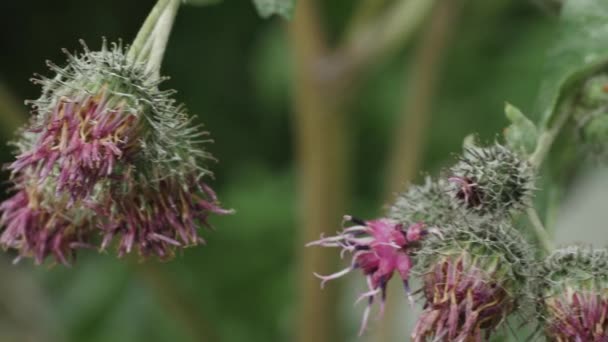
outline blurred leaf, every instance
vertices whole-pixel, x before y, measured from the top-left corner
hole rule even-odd
[[[286,19],[291,19],[295,5],[295,0],[253,0],[256,7],[260,16],[264,18],[268,18],[273,15],[276,14]]]
[[[546,72],[546,76],[541,87],[538,110],[542,113],[542,124],[547,125],[553,118],[560,103],[568,92],[584,78],[608,63],[608,27],[607,23],[608,15],[608,1],[588,0],[566,1],[563,7],[560,26],[555,45],[547,60],[549,61]]]
[[[183,3],[188,5],[199,6],[216,5],[223,1],[221,0],[183,0]]]
[[[530,154],[535,150],[538,134],[537,129],[534,123],[529,119],[517,108],[509,103],[506,103],[505,108],[505,114],[511,123],[505,130],[504,134],[508,145],[514,150],[528,154]]]

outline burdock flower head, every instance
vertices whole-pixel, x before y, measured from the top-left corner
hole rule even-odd
[[[534,171],[531,165],[517,154],[506,147],[499,144],[495,144],[489,147],[467,147],[457,164],[450,168],[448,181],[452,184],[452,194],[457,200],[462,208],[479,216],[486,217],[496,217],[503,216],[515,211],[521,210],[530,204],[534,189]]]
[[[524,297],[531,257],[526,242],[510,224],[485,221],[474,225],[466,223],[450,226],[442,227],[442,237],[429,236],[418,253],[417,269],[421,273],[424,283],[423,292],[426,300],[425,308],[416,325],[411,338],[415,341],[424,341],[428,339],[435,341],[479,341],[489,336],[505,319],[510,313],[520,305],[519,300]]]
[[[430,177],[426,177],[424,184],[411,186],[404,192],[398,195],[394,204],[390,207],[388,217],[407,226],[408,225],[423,222],[429,226],[440,226],[443,224],[448,223],[461,216],[456,207],[449,193],[449,185],[445,180],[441,179],[434,181]]]
[[[416,224],[406,227],[395,221],[388,219],[381,219],[369,221],[363,221],[346,215],[344,220],[356,224],[345,229],[335,237],[323,237],[319,240],[310,243],[306,246],[338,247],[342,249],[341,254],[350,253],[352,260],[350,266],[341,271],[327,276],[316,274],[322,281],[321,286],[330,280],[338,278],[360,268],[366,278],[369,290],[361,295],[357,301],[367,299],[368,303],[363,316],[360,332],[361,335],[366,327],[372,305],[376,297],[380,295],[380,311],[382,315],[386,296],[386,287],[388,282],[397,271],[403,282],[407,295],[411,298],[409,283],[410,271],[413,265],[411,258],[412,251],[419,246],[419,242],[427,235],[428,231],[423,224]]]
[[[150,65],[131,57],[119,43],[108,46],[104,39],[101,51],[91,51],[84,45],[84,53],[76,55],[68,53],[68,65],[61,67],[48,63],[55,76],[51,78],[39,77],[36,82],[42,84],[42,97],[32,102],[33,118],[17,143],[17,158],[9,167],[17,194],[0,206],[4,229],[0,241],[4,248],[17,248],[22,256],[35,256],[37,263],[50,253],[65,264],[72,249],[82,245],[81,241],[90,241],[105,249],[117,235],[119,255],[130,253],[135,246],[142,256],[154,254],[162,258],[171,257],[173,248],[195,245],[204,241],[197,233],[197,225],[206,224],[209,213],[225,214],[230,212],[219,207],[216,195],[203,179],[212,174],[204,166],[213,158],[203,147],[207,133],[194,124],[183,107],[175,104],[174,91],[162,91],[157,88],[163,80]]]
[[[546,334],[551,340],[563,342],[570,341],[590,342],[595,341],[608,341],[608,250],[587,248],[576,246],[572,246],[555,251],[545,260],[540,276],[539,310]]]

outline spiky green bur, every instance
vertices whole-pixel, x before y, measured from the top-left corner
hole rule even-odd
[[[489,337],[514,310],[522,310],[527,305],[526,301],[532,267],[532,257],[531,248],[517,231],[507,222],[481,221],[473,224],[465,223],[443,227],[441,231],[443,236],[430,236],[423,245],[418,255],[417,273],[422,275],[424,282],[425,310],[419,318],[412,337],[416,341],[424,341],[435,338],[444,341],[480,340]]]
[[[67,265],[78,247],[98,245],[102,250],[118,239],[118,255],[124,255],[136,248],[142,256],[155,255],[164,259],[173,256],[175,248],[196,245],[204,242],[198,233],[198,225],[207,225],[209,214],[226,214],[232,212],[220,208],[216,195],[202,177],[211,173],[204,166],[212,156],[204,149],[206,133],[192,123],[185,110],[172,99],[173,91],[162,91],[157,88],[163,80],[141,63],[130,59],[121,45],[114,44],[109,48],[104,40],[101,51],[91,51],[85,46],[82,55],[68,54],[68,65],[61,67],[48,63],[57,76],[50,78],[41,77],[35,81],[42,85],[42,97],[31,102],[34,117],[17,143],[18,157],[9,167],[12,173],[14,195],[0,205],[1,248],[18,250],[21,257],[34,257],[37,263],[42,263],[48,255]]]
[[[421,222],[429,226],[441,226],[451,222],[455,219],[460,216],[454,205],[454,203],[449,194],[449,185],[445,180],[441,179],[435,181],[430,177],[426,177],[423,185],[412,185],[405,191],[399,194],[394,203],[389,209],[388,217],[407,226]]]
[[[603,341],[608,340],[608,250],[577,246],[570,246],[555,251],[544,260],[539,276],[538,311],[548,337],[558,341]]]
[[[82,42],[85,51],[80,54],[71,54],[65,50],[69,62],[64,68],[49,62],[47,63],[56,76],[52,78],[40,77],[34,81],[42,85],[42,96],[38,99],[30,102],[35,112],[34,125],[45,124],[51,114],[61,101],[79,101],[85,96],[93,96],[104,93],[106,97],[104,106],[119,108],[124,114],[131,114],[138,118],[137,123],[141,128],[136,137],[139,149],[135,163],[139,171],[140,181],[153,182],[164,179],[177,177],[182,180],[192,177],[198,178],[211,173],[203,165],[213,157],[200,145],[211,140],[205,139],[207,132],[201,130],[199,126],[193,124],[192,120],[182,105],[178,105],[173,97],[177,93],[173,90],[160,90],[159,86],[166,78],[156,76],[153,72],[146,70],[145,64],[134,62],[127,57],[126,48],[119,44],[109,44],[104,40],[100,51],[92,51]],[[21,149],[30,147],[31,136],[19,144]]]
[[[575,109],[574,117],[577,122],[578,128],[578,137],[587,150],[594,155],[601,157],[608,155],[608,75],[604,74],[600,74],[587,80],[583,85],[574,107]]]
[[[458,162],[449,169],[450,192],[462,209],[482,217],[498,217],[505,216],[510,213],[517,212],[529,206],[535,189],[534,184],[535,173],[533,167],[516,153],[498,143],[488,147],[466,147]]]

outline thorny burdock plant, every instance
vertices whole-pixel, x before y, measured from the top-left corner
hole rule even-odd
[[[226,214],[231,212],[221,208],[214,192],[206,183],[212,174],[206,167],[213,158],[203,147],[210,140],[200,126],[195,124],[182,105],[176,104],[173,90],[160,90],[159,86],[165,78],[159,76],[160,62],[170,27],[165,19],[175,14],[180,2],[158,3],[130,49],[103,41],[100,51],[91,51],[83,42],[84,52],[77,54],[66,52],[68,58],[65,67],[47,63],[54,74],[50,77],[38,76],[34,81],[42,86],[42,94],[39,99],[30,102],[33,116],[16,141],[16,160],[7,167],[11,172],[13,195],[0,205],[2,232],[0,236],[0,246],[18,251],[18,259],[31,256],[39,265],[49,256],[67,266],[76,255],[76,249],[84,247],[104,250],[115,243],[119,257],[137,250],[141,257],[155,255],[162,259],[173,257],[175,248],[197,245],[204,242],[198,231],[199,225],[208,226],[209,214]],[[154,46],[156,51],[146,51],[145,46]],[[157,25],[149,31],[149,23]]]

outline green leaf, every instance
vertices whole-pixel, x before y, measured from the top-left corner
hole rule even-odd
[[[268,18],[275,14],[281,16],[286,19],[291,19],[294,9],[296,0],[253,0],[254,3],[260,16],[264,18]]]
[[[552,121],[561,102],[578,86],[582,80],[608,64],[608,1],[602,0],[572,0],[565,2],[562,12],[557,40],[547,59],[546,76],[541,87],[538,108],[541,114],[541,123],[546,126]]]
[[[504,136],[509,147],[515,151],[522,152],[528,155],[530,154],[535,150],[538,137],[538,132],[534,123],[529,119],[516,107],[506,102],[505,109],[505,114],[507,118],[511,123],[504,131]]]
[[[183,3],[188,5],[199,6],[215,5],[220,3],[223,1],[221,0],[182,0]]]

